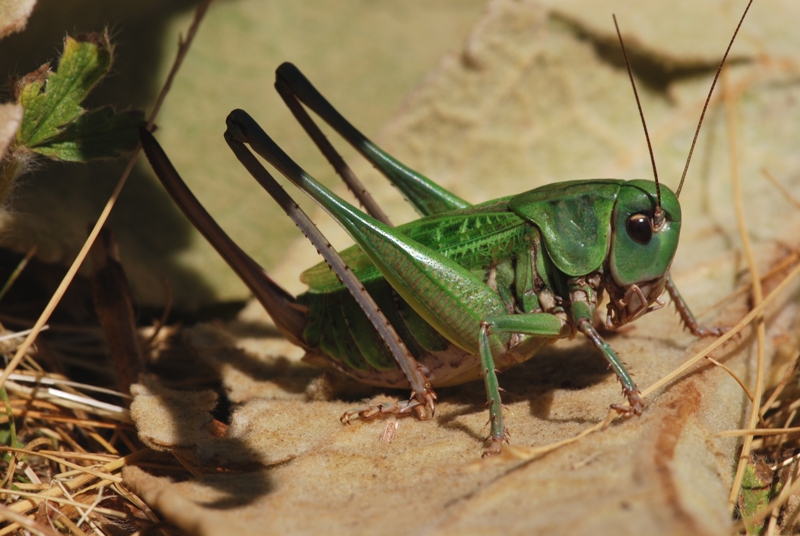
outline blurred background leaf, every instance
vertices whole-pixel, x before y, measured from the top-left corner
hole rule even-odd
[[[309,402],[298,386],[301,367],[274,371],[301,352],[253,327],[253,317],[242,315],[226,334],[219,323],[197,326],[185,335],[199,359],[219,370],[227,397],[235,406],[228,435],[220,441],[209,435],[194,443],[210,414],[179,393],[138,390],[134,412],[141,438],[153,446],[196,455],[200,464],[260,462],[266,469],[245,474],[204,476],[178,483],[133,469],[125,481],[173,522],[203,535],[238,529],[242,532],[384,533],[729,534],[731,522],[728,495],[741,440],[716,433],[740,426],[750,403],[740,387],[722,369],[703,365],[648,398],[645,413],[529,463],[489,463],[467,472],[487,432],[484,387],[478,382],[440,390],[434,422],[403,418],[391,445],[377,441],[391,420],[342,426],[335,418],[357,403],[350,401]],[[699,2],[684,0],[652,3],[494,0],[459,52],[444,56],[377,136],[388,151],[469,201],[480,201],[526,190],[545,183],[595,177],[650,178],[652,172],[640,120],[609,15],[616,11],[631,56],[663,183],[676,188],[711,80],[746,2]],[[796,209],[761,178],[765,166],[794,192],[800,185],[800,159],[795,157],[800,119],[797,60],[800,35],[789,30],[800,15],[800,3],[767,1],[755,4],[736,45],[727,84],[739,124],[726,124],[719,97],[713,101],[682,196],[683,232],[671,274],[694,311],[702,310],[747,281],[732,203],[728,131],[738,130],[739,146],[734,154],[742,179],[749,227],[761,271],[797,248],[800,224]],[[620,400],[619,386],[586,339],[556,343],[500,376],[513,445],[544,445],[571,438],[605,417],[608,405]],[[631,367],[640,386],[652,385],[686,360],[691,350],[708,345],[683,331],[677,316],[665,310],[640,318],[629,330],[609,336],[609,343]],[[768,313],[767,376],[780,379],[783,367],[797,357],[797,281]],[[747,384],[754,385],[754,337],[748,332],[715,354]],[[298,271],[319,260],[316,253],[295,230],[296,241],[273,272],[296,291]],[[703,324],[733,325],[749,308],[743,294],[702,319]],[[398,194],[382,180],[368,181],[369,188],[397,222]],[[311,216],[335,244],[343,233],[316,209]],[[328,81],[309,74],[325,94]],[[355,172],[375,175],[360,160]],[[352,110],[330,98],[349,117]]]
[[[307,2],[242,0],[220,2],[213,5],[160,116],[157,135],[198,197],[240,245],[268,268],[284,255],[285,248],[296,238],[294,227],[240,167],[222,140],[225,116],[235,107],[249,110],[286,150],[316,176],[330,183],[333,174],[272,89],[274,69],[283,61],[294,61],[345,114],[368,135],[373,135],[410,91],[447,51],[457,50],[482,10],[483,0],[346,1],[316,0]],[[110,3],[99,0],[67,0],[41,4],[34,12],[26,31],[0,41],[0,73],[27,73],[53,57],[66,32],[99,31],[107,24],[116,46],[112,75],[91,94],[88,104],[148,109],[172,61],[178,33],[187,27],[194,1],[151,0],[133,3]],[[221,301],[244,301],[249,293],[211,248],[194,232],[157,183],[147,165],[139,164],[111,219],[135,296],[142,305],[161,305],[166,297],[161,278],[167,278],[179,309],[191,309]],[[39,258],[49,262],[70,263],[85,237],[87,224],[95,220],[112,189],[125,162],[107,162],[85,166],[65,164],[47,165],[25,179],[13,195],[12,211],[5,215],[3,243],[21,252],[36,244]]]

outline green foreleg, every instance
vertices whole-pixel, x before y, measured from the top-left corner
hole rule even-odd
[[[633,415],[640,415],[643,409],[644,403],[640,395],[640,391],[626,369],[623,363],[614,351],[602,338],[595,329],[590,321],[586,319],[582,319],[577,322],[577,329],[583,333],[594,345],[608,362],[610,367],[614,372],[618,378],[622,386],[623,393],[627,398],[629,403],[629,407],[614,404],[610,406],[624,416],[629,417]]]
[[[569,292],[572,299],[570,310],[574,326],[590,340],[607,361],[621,383],[623,392],[629,402],[629,406],[611,405],[612,409],[627,417],[641,414],[644,404],[638,388],[621,360],[613,350],[602,338],[593,326],[592,320],[599,296],[595,288],[587,282],[587,278],[571,278],[568,282]]]

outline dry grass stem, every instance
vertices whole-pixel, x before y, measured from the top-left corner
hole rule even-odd
[[[795,433],[800,433],[800,427],[791,427],[789,428],[750,428],[734,430],[728,430],[718,433],[717,436],[722,437],[755,436],[753,435],[766,436],[779,435]]]
[[[47,536],[56,536],[58,533],[49,527],[41,524],[30,518],[12,510],[4,505],[0,505],[0,518],[5,518],[13,521],[14,523],[0,532],[0,536],[7,534],[20,528],[24,528],[32,533]],[[8,530],[10,528],[13,530]]]
[[[752,393],[748,387],[744,383],[731,369],[722,363],[709,356],[705,356],[706,360],[707,360],[716,366],[726,371],[740,386],[746,394],[751,402],[755,401]]]
[[[34,499],[37,501],[44,501],[73,506],[77,508],[81,508],[90,506],[71,499],[59,497],[51,497],[41,498],[39,494],[32,493],[14,490],[2,489],[0,492],[12,496],[17,495],[21,497],[26,497]],[[128,514],[111,509],[94,506],[93,509],[98,513],[105,515],[122,519],[126,519],[130,516]]]
[[[800,210],[800,200],[799,200],[775,178],[772,175],[766,168],[762,168],[762,172],[766,179],[774,185],[783,195],[787,200]]]
[[[762,284],[776,275],[784,272],[796,263],[800,258],[800,251],[793,251],[790,255],[783,259],[762,275],[761,280]],[[752,283],[747,283],[703,310],[696,315],[698,318],[720,308],[725,304],[738,297],[750,291],[752,286]]]
[[[689,359],[682,365],[660,380],[649,386],[642,391],[642,396],[646,397],[680,377],[688,370],[692,368],[697,362],[703,359],[712,352],[726,343],[740,332],[758,316],[763,313],[767,306],[777,298],[783,295],[785,291],[789,286],[800,274],[800,264],[797,264],[787,276],[759,305],[755,307],[727,332],[701,351],[697,353]]]
[[[745,254],[752,284],[752,300],[755,307],[763,302],[763,294],[759,272],[747,229],[739,172],[736,110],[734,104],[738,102],[739,94],[732,95],[726,81],[725,70],[722,79],[728,138],[728,149],[730,160],[730,168],[737,225]],[[748,421],[748,428],[755,428],[759,420],[761,399],[764,391],[764,379],[766,370],[765,355],[765,345],[766,329],[762,315],[756,316],[757,351],[757,362],[755,391],[753,395],[753,404]],[[732,513],[736,505],[747,465],[750,459],[753,437],[749,435],[744,439],[735,478],[729,496],[729,506]]]

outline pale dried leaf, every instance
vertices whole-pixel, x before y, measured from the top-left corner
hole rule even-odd
[[[335,418],[358,401],[305,402],[298,400],[302,381],[317,382],[275,338],[266,335],[260,348],[238,322],[226,333],[218,326],[198,326],[187,337],[200,356],[220,371],[224,387],[238,403],[227,438],[192,437],[197,458],[225,466],[218,446],[229,444],[232,465],[255,460],[265,468],[242,475],[207,475],[178,485],[135,469],[125,473],[126,482],[174,523],[191,532],[399,534],[416,533],[729,534],[731,522],[727,502],[737,451],[737,439],[716,437],[716,432],[740,426],[749,402],[737,384],[722,370],[707,364],[649,399],[642,417],[619,422],[580,441],[532,461],[478,461],[487,420],[481,383],[440,390],[435,422],[401,419],[392,443],[379,443],[386,421],[340,425]],[[650,177],[650,166],[626,72],[596,53],[595,45],[614,33],[579,18],[572,4],[561,4],[559,15],[530,1],[495,0],[459,55],[448,56],[405,103],[382,137],[388,150],[469,200],[477,201],[522,191],[549,181],[595,177]],[[736,50],[741,61],[731,72],[731,83],[746,90],[739,102],[739,163],[748,205],[747,216],[762,271],[785,254],[785,246],[799,247],[800,215],[759,177],[764,165],[796,191],[800,169],[796,153],[799,113],[796,58],[781,55],[800,48],[800,35],[769,30],[800,15],[795,3],[757,3],[746,25],[746,46]],[[560,342],[500,376],[513,446],[545,445],[572,437],[605,418],[609,404],[622,402],[618,383],[585,340]],[[742,265],[731,202],[726,130],[719,108],[711,111],[682,199],[685,229],[672,272],[687,301],[698,311],[739,285]],[[740,11],[726,5],[692,15],[693,2],[670,3],[670,10],[638,4],[623,14],[623,31],[648,52],[651,66],[668,57],[689,61],[720,58]],[[676,185],[713,68],[700,76],[671,80],[666,88],[640,87],[661,174],[667,184]],[[653,384],[707,343],[682,332],[677,316],[662,310],[636,321],[635,327],[607,340],[631,367],[641,388]],[[768,358],[780,366],[781,346],[798,332],[798,282],[768,312]],[[749,331],[714,354],[751,386],[754,380],[754,338]],[[706,15],[711,19],[691,46],[670,47],[669,29]],[[284,276],[316,260],[312,248],[300,242],[286,257]],[[744,296],[704,323],[731,325],[749,310]],[[630,11],[640,12],[658,32],[624,22]],[[376,196],[381,201],[397,194],[378,187]],[[408,393],[375,394],[371,403]],[[320,227],[327,233],[336,227],[320,217]],[[251,315],[245,324],[258,326]]]
[[[13,103],[0,104],[0,160],[4,156],[21,123],[23,112],[21,106]]]
[[[25,29],[28,20],[37,0],[0,0],[0,39],[14,33],[19,32]]]

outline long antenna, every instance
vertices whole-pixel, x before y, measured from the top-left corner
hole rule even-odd
[[[644,115],[632,72],[631,66],[629,61],[615,14],[612,15],[624,58],[627,69],[632,86],[640,116],[643,126],[652,165],[654,178],[656,184],[657,202],[656,214],[654,216],[656,222],[663,220],[663,213],[661,207],[661,196],[656,164],[653,151]]]
[[[679,197],[684,182],[699,134],[713,91],[734,41],[752,4],[753,0],[750,0],[740,19],[735,31],[730,41],[720,64],[718,68],[703,108],[697,128],[695,132],[694,136],[679,185],[676,191],[676,197]]]

